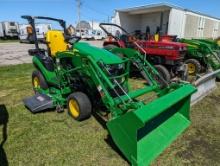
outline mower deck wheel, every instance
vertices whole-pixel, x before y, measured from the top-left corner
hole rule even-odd
[[[202,67],[199,61],[195,59],[189,59],[184,62],[188,65],[188,74],[191,75],[195,75],[201,71]]]
[[[75,92],[71,94],[70,94],[67,100],[67,104],[68,110],[69,115],[75,119],[75,120],[80,121],[81,121],[90,117],[91,116],[92,106],[90,101],[87,95],[81,92]]]
[[[48,86],[46,81],[40,71],[36,70],[34,72],[33,70],[32,77],[32,83],[34,91],[36,91],[37,88],[48,89]]]

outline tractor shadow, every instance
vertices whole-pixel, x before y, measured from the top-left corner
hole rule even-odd
[[[9,115],[5,105],[0,105],[0,126],[2,126],[2,134],[3,138],[0,144],[0,165],[3,166],[8,166],[8,163],[7,156],[4,150],[3,146],[7,140],[7,124],[9,119]]]
[[[109,145],[107,146],[109,146],[122,158],[128,163],[128,161],[119,149],[115,144],[111,136],[109,134],[106,136],[108,137],[103,140]],[[103,129],[108,130],[106,124],[107,123],[106,120],[105,120],[98,115],[94,112],[92,114],[93,116],[99,123],[103,128]]]

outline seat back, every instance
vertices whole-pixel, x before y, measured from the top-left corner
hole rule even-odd
[[[66,42],[65,41],[64,36],[62,31],[55,30],[51,30],[46,33],[46,41],[48,44],[49,49],[50,51],[50,55],[53,57],[55,57],[57,52],[67,51],[65,50],[67,50],[67,46],[68,46]]]

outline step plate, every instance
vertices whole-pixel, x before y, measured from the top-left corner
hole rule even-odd
[[[26,107],[33,113],[37,113],[54,107],[53,104],[52,98],[44,94],[37,94],[31,97],[25,98],[23,101]]]

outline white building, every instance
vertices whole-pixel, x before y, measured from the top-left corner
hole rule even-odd
[[[216,38],[220,36],[220,19],[215,17],[210,16],[202,13],[186,9],[173,5],[165,3],[158,3],[160,4],[155,4],[125,9],[116,10],[115,15],[112,19],[112,22],[121,26],[129,32],[133,32],[136,30],[141,30],[142,32],[146,32],[146,27],[149,26],[152,34],[155,33],[157,27],[160,27],[162,34],[176,35],[180,38]]]
[[[99,22],[93,21],[89,21],[89,23],[91,27],[92,30],[101,30],[99,26]]]

